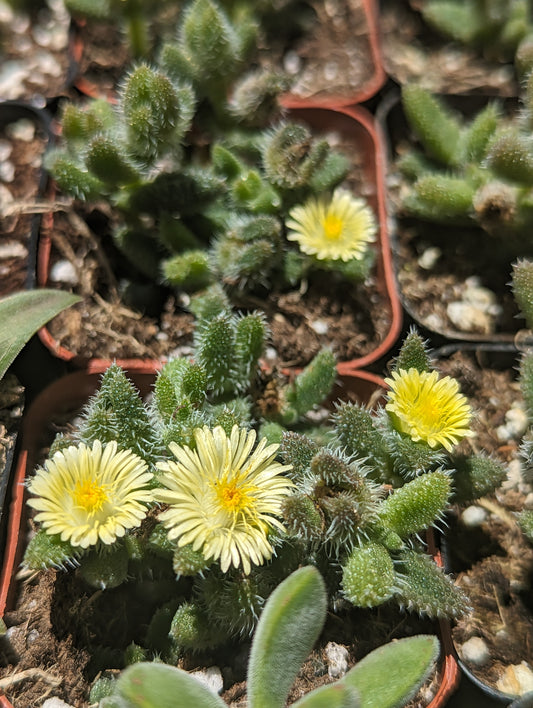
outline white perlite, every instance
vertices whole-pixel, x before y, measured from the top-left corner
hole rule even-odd
[[[502,676],[498,681],[496,685],[499,690],[505,693],[518,696],[533,691],[533,672],[527,663],[524,661],[519,664],[506,667]]]
[[[463,660],[476,666],[482,666],[487,663],[490,658],[490,652],[488,646],[482,638],[478,637],[472,637],[464,643],[460,648],[460,654]]]
[[[78,284],[78,276],[75,268],[69,260],[60,260],[52,266],[49,277],[52,282],[61,282],[74,285]]]
[[[221,694],[223,689],[223,679],[221,671],[218,666],[212,666],[205,669],[191,672],[190,675],[202,684],[214,694]]]
[[[52,697],[45,700],[42,705],[42,708],[75,708],[57,697]]]
[[[464,510],[461,515],[461,519],[465,526],[470,528],[474,528],[479,526],[486,520],[487,516],[487,511],[481,507],[476,505],[471,505]]]
[[[328,666],[328,674],[330,678],[335,679],[339,678],[345,675],[348,669],[348,651],[345,647],[334,642],[328,642],[325,648],[325,655]]]

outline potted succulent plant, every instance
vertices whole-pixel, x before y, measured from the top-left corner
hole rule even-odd
[[[358,402],[339,401],[333,415],[333,428],[312,431],[302,414],[316,398],[316,366],[306,371],[286,389],[272,421],[259,424],[259,436],[265,436],[254,451],[246,398],[222,406],[199,395],[206,384],[201,357],[213,351],[210,340],[226,350],[226,342],[212,337],[222,324],[216,315],[200,333],[202,344],[195,363],[186,358],[165,364],[155,379],[152,402],[146,408],[118,366],[108,368],[77,429],[56,439],[50,457],[26,483],[36,512],[36,533],[24,553],[24,565],[29,568],[80,566],[76,572],[41,571],[39,578],[55,577],[56,588],[65,583],[72,604],[76,585],[100,588],[88,606],[108,607],[115,595],[127,594],[133,600],[136,582],[143,584],[144,606],[150,596],[161,609],[139,624],[142,636],[130,637],[127,662],[149,657],[153,650],[187,668],[191,648],[216,658],[217,646],[227,647],[243,640],[255,626],[267,594],[296,567],[310,562],[318,567],[325,580],[331,611],[344,617],[344,632],[331,628],[332,638],[351,634],[373,607],[380,607],[381,620],[399,604],[428,617],[461,615],[468,603],[415,537],[440,519],[452,492],[447,450],[469,431],[470,412],[454,381],[427,370],[428,358],[421,339],[413,334],[406,341],[393,371],[385,406],[373,414]],[[95,476],[73,482],[88,514],[73,525],[66,507],[57,503],[59,486],[51,497],[47,488],[54,478],[68,496],[67,467],[84,475],[94,464]],[[98,469],[129,474],[122,501],[114,495],[116,506],[105,505]],[[93,649],[88,673],[97,674],[98,662],[123,667],[125,659],[101,646]],[[219,482],[213,487],[200,485],[201,495],[192,494],[194,477],[211,467]],[[204,509],[218,507],[219,531],[198,521]],[[22,463],[19,480],[37,462],[35,448]],[[227,399],[232,383],[226,378],[216,386],[220,402]],[[227,532],[221,506],[236,511],[231,533]],[[259,409],[272,416],[271,385]],[[225,449],[235,459],[232,476],[222,463]],[[427,404],[413,410],[412,394],[422,393]],[[440,705],[455,687],[448,685],[446,691],[436,691]],[[85,390],[69,384],[71,401]],[[434,417],[434,398],[447,416]],[[112,634],[122,633],[124,623],[117,617]],[[49,420],[51,414],[43,409],[31,417]],[[13,549],[10,568],[4,569],[4,579],[10,576],[16,554]],[[105,626],[94,617],[91,626],[103,631]],[[18,506],[23,508],[23,487],[19,487]],[[142,567],[146,561],[153,565],[148,577]],[[93,526],[95,503],[101,523]],[[89,619],[80,606],[81,627]],[[123,580],[132,574],[139,579],[124,585]],[[18,633],[14,626],[9,637],[15,643]],[[158,504],[150,509],[152,495],[157,494]],[[445,672],[453,675],[453,657]],[[184,515],[179,506],[183,503],[190,510]],[[102,454],[110,463],[101,468]],[[213,602],[221,591],[226,599]],[[5,615],[9,624],[18,615]],[[375,636],[378,625],[368,635]]]
[[[229,102],[225,97],[229,87],[211,79],[205,65],[205,76],[186,66],[182,46],[168,46],[157,68],[141,62],[123,79],[116,108],[104,101],[93,100],[84,108],[68,103],[62,113],[62,143],[48,155],[48,167],[61,189],[77,198],[74,207],[90,213],[91,222],[103,224],[111,255],[96,247],[96,270],[105,271],[107,291],[113,300],[121,289],[137,305],[161,314],[161,298],[171,294],[175,302],[187,303],[189,295],[220,281],[236,306],[246,311],[260,301],[269,318],[275,346],[287,346],[280,358],[294,365],[305,365],[322,344],[349,332],[351,340],[334,344],[339,361],[359,368],[379,358],[393,344],[399,334],[401,314],[391,267],[383,197],[381,140],[371,117],[362,109],[344,108],[333,111],[315,105],[286,113],[274,102],[280,86],[269,81],[270,73],[247,75],[233,85]],[[51,240],[76,262],[72,238],[61,238],[64,220],[59,214],[41,242],[44,264],[40,268],[40,284],[48,283],[47,256]],[[164,336],[183,330],[189,335],[192,316],[184,316],[177,326],[168,326]],[[302,341],[299,351],[292,351],[286,341],[293,330]],[[90,340],[76,352],[83,360],[93,356]],[[161,353],[161,338],[155,337],[151,349]],[[95,289],[94,281],[85,281],[89,294]],[[128,277],[133,284],[126,289],[123,284]],[[322,287],[327,277],[331,287]]]
[[[399,180],[397,190],[392,191],[397,219],[396,245],[398,276],[403,301],[413,318],[432,333],[449,338],[473,341],[512,341],[519,327],[517,307],[507,286],[513,259],[532,253],[527,237],[529,219],[527,166],[529,157],[527,146],[530,135],[529,80],[524,83],[520,107],[506,106],[497,100],[480,102],[468,96],[453,102],[452,97],[436,96],[420,85],[411,84],[402,86],[401,97],[407,130],[396,134],[395,147],[395,173]],[[458,106],[471,109],[465,114],[459,113]],[[489,246],[480,250],[481,242]]]
[[[474,94],[484,95],[517,96],[524,66],[531,54],[532,25],[527,0],[508,2],[500,0],[487,4],[469,0],[463,2],[436,0],[404,0],[397,2],[384,1],[381,5],[380,24],[385,65],[388,74],[400,85],[420,82],[429,90],[436,93],[461,95]]]
[[[276,69],[278,75],[285,74],[290,83],[284,81],[286,98],[298,102],[312,99],[324,105],[352,105],[372,97],[386,80],[382,65],[377,22],[377,9],[374,0],[339,1],[327,8],[316,2],[300,2],[220,3],[208,0],[185,3],[156,2],[148,8],[136,0],[118,3],[105,1],[90,3],[79,0],[67,0],[66,6],[73,16],[71,45],[74,85],[86,95],[107,97],[115,95],[116,81],[123,75],[125,66],[133,59],[153,60],[179,44],[185,49],[191,63],[203,68],[212,56],[226,71],[218,77],[222,85],[228,77],[229,66],[216,55],[222,45],[212,45],[208,54],[200,41],[191,42],[182,28],[186,25],[195,27],[196,38],[201,36],[200,24],[212,28],[216,26],[239,46],[239,51],[232,58],[232,65],[245,63],[256,68],[267,66]],[[230,22],[219,18],[222,6],[227,10]],[[117,27],[117,16],[123,28],[121,33]]]
[[[527,495],[531,492],[530,467],[530,402],[531,354],[525,343],[523,352],[509,349],[505,352],[489,345],[482,352],[477,345],[477,360],[485,363],[483,368],[477,367],[471,353],[470,364],[463,347],[456,350],[454,367],[463,369],[470,382],[472,398],[481,408],[480,442],[494,459],[499,459],[505,476],[494,491],[473,502],[458,489],[457,505],[450,517],[446,535],[450,568],[457,574],[457,583],[468,590],[473,612],[458,621],[453,630],[453,637],[464,674],[495,701],[507,705],[530,692],[533,678],[533,662],[529,642],[533,622],[530,603],[530,582],[533,554],[529,541],[531,513]],[[531,323],[531,261],[521,260],[513,264],[513,292],[526,323]],[[512,640],[505,642],[505,635],[512,625]],[[522,341],[528,342],[525,332]]]

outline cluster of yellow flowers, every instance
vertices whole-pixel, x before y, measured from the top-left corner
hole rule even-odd
[[[236,424],[228,437],[222,427],[196,429],[196,450],[172,444],[170,448],[176,459],[157,464],[165,473],[159,477],[163,487],[149,488],[153,475],[140,457],[128,450],[118,450],[115,440],[104,445],[98,440],[90,448],[83,443],[55,453],[29,482],[29,490],[35,495],[28,502],[38,512],[35,518],[49,534],[59,534],[62,540],[84,549],[99,543],[112,544],[128,530],[138,527],[147,514],[149,503],[162,503],[170,506],[159,516],[169,530],[169,537],[182,545],[192,543],[195,550],[201,549],[206,559],[220,560],[222,570],[242,565],[245,573],[250,573],[251,563],[260,564],[271,556],[272,548],[268,540],[269,531],[274,527],[284,530],[278,519],[283,498],[290,492],[293,483],[282,474],[290,468],[275,461],[279,445],[267,445],[263,438],[253,451],[256,431],[240,429]]]
[[[247,575],[253,565],[260,565],[273,554],[268,534],[274,529],[283,532],[283,525],[279,520],[283,499],[292,492],[293,484],[285,474],[291,467],[275,461],[279,446],[262,439],[254,448],[257,433],[234,425],[229,437],[221,426],[211,429],[206,426],[195,430],[195,449],[171,443],[170,450],[175,458],[160,462],[159,486],[151,485],[153,475],[141,458],[128,450],[119,450],[115,441],[104,444],[96,440],[91,448],[83,443],[57,452],[36,473],[28,484],[33,496],[28,502],[37,512],[36,519],[49,534],[59,534],[62,540],[84,549],[99,543],[112,544],[129,530],[139,526],[153,503],[166,505],[158,516],[168,531],[169,538],[182,546],[191,544],[195,551],[201,550],[205,558],[219,561],[223,572],[232,567],[242,567]],[[469,428],[471,413],[467,400],[458,390],[458,383],[449,377],[439,378],[438,372],[421,372],[412,368],[395,372],[386,381],[390,388],[386,409],[395,428],[415,441],[423,441],[431,447],[442,446],[448,450],[462,438],[472,434]]]

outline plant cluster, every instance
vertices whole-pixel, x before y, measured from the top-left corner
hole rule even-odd
[[[253,640],[248,667],[247,696],[249,708],[285,708],[292,684],[301,665],[311,650],[325,623],[327,608],[327,593],[322,579],[316,568],[309,566],[295,571],[278,586],[269,597],[260,619]],[[413,696],[429,674],[438,653],[438,640],[433,636],[420,635],[390,643],[370,653],[338,681],[310,692],[294,704],[300,708],[347,708],[379,706],[383,708],[391,708],[403,705]],[[222,708],[226,704],[181,669],[158,663],[145,662],[129,667],[111,688],[113,692],[99,703],[102,708],[174,708],[194,706],[198,708]],[[94,697],[98,697],[107,687],[102,679],[93,689]],[[388,676],[384,686],[383,676]]]
[[[403,214],[434,222],[453,225],[476,225],[495,238],[494,246],[504,243],[510,252],[515,249],[514,255],[526,255],[531,247],[525,239],[531,227],[533,216],[531,198],[533,154],[531,147],[533,80],[530,72],[523,84],[521,109],[511,118],[496,101],[489,103],[467,122],[442,99],[418,85],[405,85],[402,90],[402,100],[406,118],[419,143],[419,148],[409,150],[398,160],[398,168],[407,180],[407,188],[401,204]]]
[[[161,46],[167,41],[172,41],[176,36],[181,39],[180,25],[176,26],[177,16],[185,13],[210,14],[213,19],[218,19],[213,12],[211,3],[207,2],[193,4],[189,2],[162,0],[148,3],[137,0],[66,0],[65,5],[74,18],[83,19],[93,24],[103,21],[114,23],[119,21],[124,31],[127,46],[131,55],[137,59],[154,59],[161,50]],[[238,0],[223,0],[220,4],[235,25],[246,29],[250,51],[253,44],[258,45],[277,36],[288,37],[301,35],[312,23],[315,18],[311,3],[302,3],[297,0],[257,0],[257,2],[242,2]],[[199,48],[193,44],[188,46],[196,54]],[[10,0],[14,5],[18,0]]]
[[[427,553],[419,535],[441,521],[451,501],[473,499],[491,491],[502,480],[506,470],[487,457],[454,455],[455,444],[469,434],[471,411],[456,382],[433,371],[425,343],[415,331],[409,334],[393,367],[385,406],[371,412],[359,404],[339,402],[326,425],[318,430],[306,420],[306,413],[324,398],[335,380],[335,362],[330,352],[322,352],[295,380],[278,389],[278,405],[266,405],[254,391],[265,326],[260,314],[236,318],[227,309],[199,320],[195,356],[168,361],[157,376],[150,402],[143,402],[123,371],[114,364],[103,375],[101,387],[87,407],[75,432],[56,439],[44,464],[27,483],[38,529],[28,546],[23,563],[29,568],[75,568],[80,581],[114,598],[141,614],[127,648],[93,646],[95,671],[159,657],[172,665],[182,656],[239,641],[253,633],[270,593],[295,570],[311,564],[323,575],[330,611],[341,614],[351,607],[370,608],[391,602],[428,617],[455,617],[468,610],[468,600]]]
[[[514,61],[516,65],[525,54],[531,59],[531,45],[533,38],[533,27],[530,15],[530,9],[528,0],[426,0],[420,6],[421,15],[430,26],[446,37],[483,52],[485,57],[503,61]]]
[[[222,282],[230,293],[236,288],[260,291],[292,287],[314,271],[333,271],[344,281],[360,282],[367,276],[376,256],[370,246],[376,235],[375,215],[363,199],[354,197],[342,188],[350,161],[330,146],[327,138],[314,135],[306,124],[287,119],[276,105],[276,96],[287,87],[287,78],[273,70],[243,70],[250,40],[247,23],[233,20],[215,0],[194,0],[182,14],[176,38],[163,43],[156,61],[136,63],[121,83],[116,105],[93,99],[84,107],[67,103],[61,117],[62,142],[47,155],[47,165],[62,191],[84,201],[107,200],[117,214],[112,239],[130,266],[126,276],[134,281],[172,287],[181,292],[196,292],[215,282]]]

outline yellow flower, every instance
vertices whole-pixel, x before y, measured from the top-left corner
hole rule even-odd
[[[169,446],[176,459],[157,464],[165,473],[159,479],[167,489],[155,490],[156,500],[170,505],[160,516],[172,539],[178,539],[179,546],[191,544],[194,550],[200,550],[206,559],[219,559],[222,571],[226,572],[230,566],[242,567],[247,575],[251,569],[251,563],[259,565],[273,553],[267,535],[273,526],[283,532],[283,526],[275,517],[279,515],[283,498],[289,494],[293,482],[281,474],[291,468],[274,461],[279,445],[268,445],[264,437],[252,451],[257,436],[254,430],[241,429],[235,424],[229,437],[220,425],[211,430],[206,426],[195,430],[196,451],[172,442]]]
[[[147,511],[144,503],[152,501],[152,492],[144,487],[154,476],[147,470],[147,465],[141,458],[128,450],[117,451],[117,444],[114,440],[103,446],[97,439],[91,448],[83,443],[55,453],[52,458],[47,460],[30,481],[28,487],[34,498],[29,499],[28,504],[38,511],[35,518],[49,534],[60,534],[62,540],[83,548],[95,545],[99,541],[109,545],[124,535],[126,530],[139,526]]]
[[[386,409],[391,415],[397,429],[408,435],[415,441],[424,441],[432,448],[442,444],[448,451],[462,438],[473,434],[469,427],[471,416],[471,410],[466,397],[459,392],[459,383],[449,376],[439,379],[438,371],[420,372],[414,368],[407,370],[392,371],[392,379],[384,379],[390,387]]]
[[[336,260],[349,261],[355,258],[361,260],[366,252],[368,243],[374,241],[377,228],[373,212],[364,200],[352,197],[347,191],[337,189],[330,200],[323,198],[311,198],[307,203],[294,207],[290,212],[286,225],[289,230],[287,240],[297,241],[301,251],[322,260]]]

